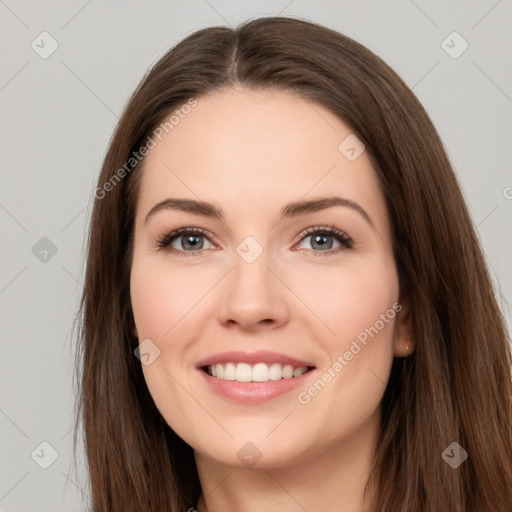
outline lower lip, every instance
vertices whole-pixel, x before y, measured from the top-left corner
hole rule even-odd
[[[215,393],[224,397],[238,402],[251,404],[256,403],[261,403],[286,393],[304,384],[307,379],[314,373],[313,369],[296,378],[275,380],[276,381],[258,382],[242,382],[226,380],[214,377],[209,375],[203,370],[198,370],[206,382]]]

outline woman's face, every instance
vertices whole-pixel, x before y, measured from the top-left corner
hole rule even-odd
[[[141,344],[143,374],[155,403],[168,424],[205,460],[240,466],[277,467],[345,448],[367,447],[375,438],[380,422],[380,406],[394,356],[406,354],[397,272],[392,250],[390,225],[384,199],[367,153],[348,127],[327,109],[287,92],[224,90],[198,100],[196,106],[179,118],[146,157],[137,204],[131,290],[136,333]]]

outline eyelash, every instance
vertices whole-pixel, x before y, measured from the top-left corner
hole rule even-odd
[[[201,235],[210,240],[211,237],[207,231],[203,229],[199,228],[180,228],[168,233],[165,233],[157,239],[157,245],[158,249],[163,250],[174,253],[177,253],[183,256],[196,256],[200,254],[202,250],[190,251],[182,251],[171,248],[169,246],[174,240],[176,238],[180,235],[182,236],[190,234],[197,235]]]
[[[311,227],[304,231],[299,241],[300,243],[306,238],[314,234],[326,235],[331,236],[340,243],[340,247],[334,249],[330,249],[322,251],[317,251],[310,249],[305,249],[321,256],[336,254],[354,247],[355,243],[346,233],[331,226],[321,226],[319,227]],[[158,250],[165,250],[173,253],[177,253],[183,256],[198,256],[202,251],[202,249],[191,251],[183,251],[168,247],[177,237],[191,234],[205,236],[212,244],[211,236],[208,231],[201,228],[180,228],[168,233],[165,233],[158,238],[157,243]]]

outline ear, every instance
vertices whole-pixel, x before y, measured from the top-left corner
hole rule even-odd
[[[395,357],[408,357],[415,351],[416,346],[412,323],[412,317],[410,309],[407,303],[400,303],[402,307],[397,315],[395,327],[395,340],[394,351]]]

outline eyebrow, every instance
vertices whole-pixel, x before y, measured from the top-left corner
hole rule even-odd
[[[336,206],[348,207],[360,214],[373,230],[376,230],[375,226],[367,212],[357,203],[348,199],[334,196],[307,200],[301,200],[289,203],[285,205],[281,212],[281,218],[292,218],[307,214],[316,212]],[[173,198],[169,198],[160,202],[153,206],[146,216],[145,223],[158,212],[163,210],[174,209],[206,217],[216,218],[223,221],[223,210],[210,203],[198,200]]]

